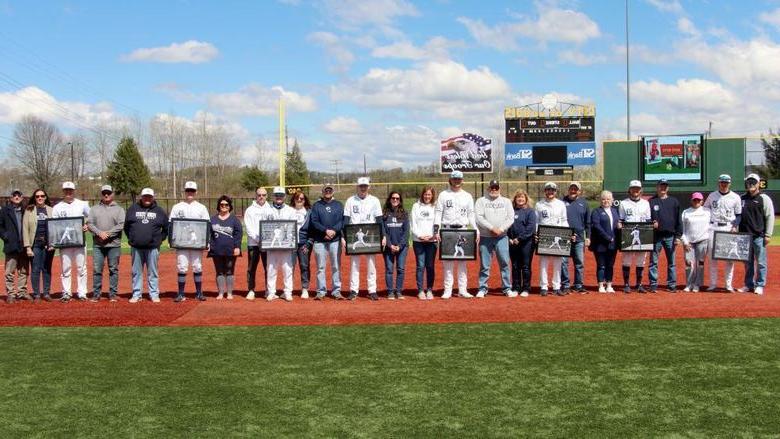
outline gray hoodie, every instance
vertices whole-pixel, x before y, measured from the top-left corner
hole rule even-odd
[[[482,237],[500,237],[505,236],[506,232],[512,225],[514,221],[514,210],[511,202],[508,198],[501,196],[492,199],[488,196],[483,196],[476,201],[475,206],[475,214],[477,227]],[[503,233],[498,236],[494,236],[491,231],[492,228],[499,228]]]
[[[121,244],[121,237],[125,220],[125,210],[115,202],[113,200],[109,206],[101,202],[91,207],[87,221],[88,228],[94,235],[94,245],[100,247],[119,247]],[[107,232],[109,236],[108,240],[103,241],[96,235],[101,232]]]

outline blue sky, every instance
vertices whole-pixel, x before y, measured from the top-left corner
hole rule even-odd
[[[596,105],[598,138],[625,138],[625,4],[623,0],[478,2],[382,0],[372,1],[249,1],[96,2],[92,1],[0,2],[0,148],[6,147],[16,122],[26,114],[36,114],[55,122],[65,133],[124,122],[131,116],[146,121],[166,114],[189,119],[208,113],[210,120],[230,130],[244,147],[243,159],[251,161],[254,143],[261,138],[271,147],[277,137],[276,100],[282,95],[287,103],[290,136],[297,138],[312,169],[329,170],[331,159],[341,158],[341,170],[362,168],[362,152],[367,153],[369,168],[419,165],[437,160],[438,140],[468,130],[503,141],[503,107],[538,102],[543,94],[554,93],[563,101]],[[756,136],[777,128],[780,87],[780,1],[630,0],[631,51],[632,135],[704,132],[712,121],[713,136]]]

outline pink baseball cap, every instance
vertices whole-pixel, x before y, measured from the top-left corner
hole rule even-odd
[[[692,194],[691,199],[691,200],[700,199],[698,200],[703,200],[704,198],[701,192],[696,192]]]

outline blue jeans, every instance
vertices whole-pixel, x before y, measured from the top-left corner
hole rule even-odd
[[[479,242],[480,258],[479,287],[480,291],[488,291],[488,280],[492,258],[492,254],[495,252],[497,256],[502,283],[502,290],[506,291],[511,289],[510,275],[509,238],[505,235],[501,237],[481,237]]]
[[[425,289],[432,290],[433,288],[435,277],[435,259],[437,247],[436,242],[421,242],[413,241],[413,249],[416,259],[416,280],[417,290],[420,291],[424,290],[423,283],[423,279],[424,273],[427,281]]]
[[[398,253],[392,253],[388,250],[385,250],[384,254],[385,270],[385,279],[388,292],[394,292],[401,293],[403,289],[403,285],[405,276],[405,262],[408,251],[408,245],[403,245]],[[395,283],[393,283],[393,278],[394,270],[396,274],[395,279]],[[389,249],[389,244],[387,248]]]
[[[158,268],[159,252],[159,248],[147,249],[141,249],[131,248],[132,266],[132,289],[133,287],[132,297],[139,298],[142,296],[143,286],[143,269],[146,265],[148,283],[148,293],[151,298],[159,298]]]
[[[313,247],[317,263],[317,273],[316,277],[317,283],[317,290],[318,294],[323,294],[327,292],[327,285],[325,272],[326,270],[326,263],[328,259],[330,260],[332,275],[332,291],[336,292],[341,290],[340,267],[340,263],[341,247],[340,240],[336,239],[329,242],[315,242]]]
[[[308,290],[310,281],[310,266],[311,248],[312,247],[305,243],[299,245],[296,251],[291,254],[291,264],[294,273],[296,263],[300,263],[301,283],[302,289]]]
[[[765,287],[767,268],[767,259],[766,248],[763,237],[756,237],[752,239],[751,250],[748,262],[746,264],[745,280],[744,283],[746,288],[753,289],[756,287]],[[758,265],[758,270],[757,277],[754,278],[756,269],[754,265]]]
[[[46,250],[44,246],[35,246],[32,248],[34,256],[32,260],[31,275],[32,292],[34,297],[38,297],[42,294],[44,296],[49,296],[51,284],[52,266],[55,252]],[[41,290],[41,276],[43,280],[42,291]]]
[[[102,291],[102,280],[104,261],[107,259],[109,274],[109,298],[113,298],[117,295],[119,278],[119,262],[121,251],[121,247],[107,247],[93,246],[93,297],[99,298]]]
[[[584,269],[584,242],[578,238],[577,242],[573,243],[571,247],[571,257],[573,260],[575,269],[574,284],[574,289],[579,289],[583,287]],[[563,257],[561,264],[561,288],[570,288],[569,265],[569,257]]]
[[[512,288],[516,291],[521,291],[530,292],[531,287],[532,265],[534,253],[534,245],[533,238],[528,238],[523,240],[521,239],[517,245],[510,245],[509,248],[512,271]]]
[[[612,282],[613,280],[614,268],[617,252],[616,248],[615,250],[599,251],[594,252],[597,263],[597,282]]]
[[[654,244],[654,249],[651,253],[651,258],[649,268],[649,283],[651,289],[656,288],[658,284],[658,268],[659,254],[662,247],[667,258],[667,284],[670,289],[676,287],[675,251],[676,247],[674,235],[658,237]]]

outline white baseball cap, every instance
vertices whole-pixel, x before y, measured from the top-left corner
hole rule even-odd
[[[153,189],[146,187],[148,188],[143,188],[141,192],[141,196],[146,196],[146,195],[150,196],[154,196],[155,194]]]
[[[184,186],[184,190],[193,190],[197,191],[197,183],[193,181],[187,181]]]
[[[71,189],[75,190],[75,185],[73,182],[69,181],[65,181],[62,185],[62,189]]]
[[[106,191],[111,192],[113,193],[113,189],[111,185],[103,185],[101,188],[101,193]]]
[[[357,184],[358,186],[365,185],[370,185],[370,181],[369,177],[359,177],[357,180]]]
[[[280,195],[284,196],[285,195],[285,191],[284,187],[283,187],[278,186],[273,188],[273,195]]]
[[[746,181],[750,179],[754,179],[757,181],[761,181],[761,179],[758,174],[754,173],[751,173],[745,178],[745,182]]]
[[[464,175],[462,171],[458,170],[453,170],[451,173],[450,178],[453,179],[463,179],[464,177]]]
[[[554,182],[548,182],[546,183],[545,183],[544,187],[545,191],[547,189],[552,189],[557,190],[558,188],[556,183]]]
[[[573,185],[574,186],[579,190],[583,189],[582,188],[582,186],[580,182],[576,181],[572,181],[571,183],[570,181],[569,187],[570,189]]]
[[[629,188],[631,188],[636,187],[641,189],[642,187],[642,183],[638,180],[631,180],[629,184]]]

